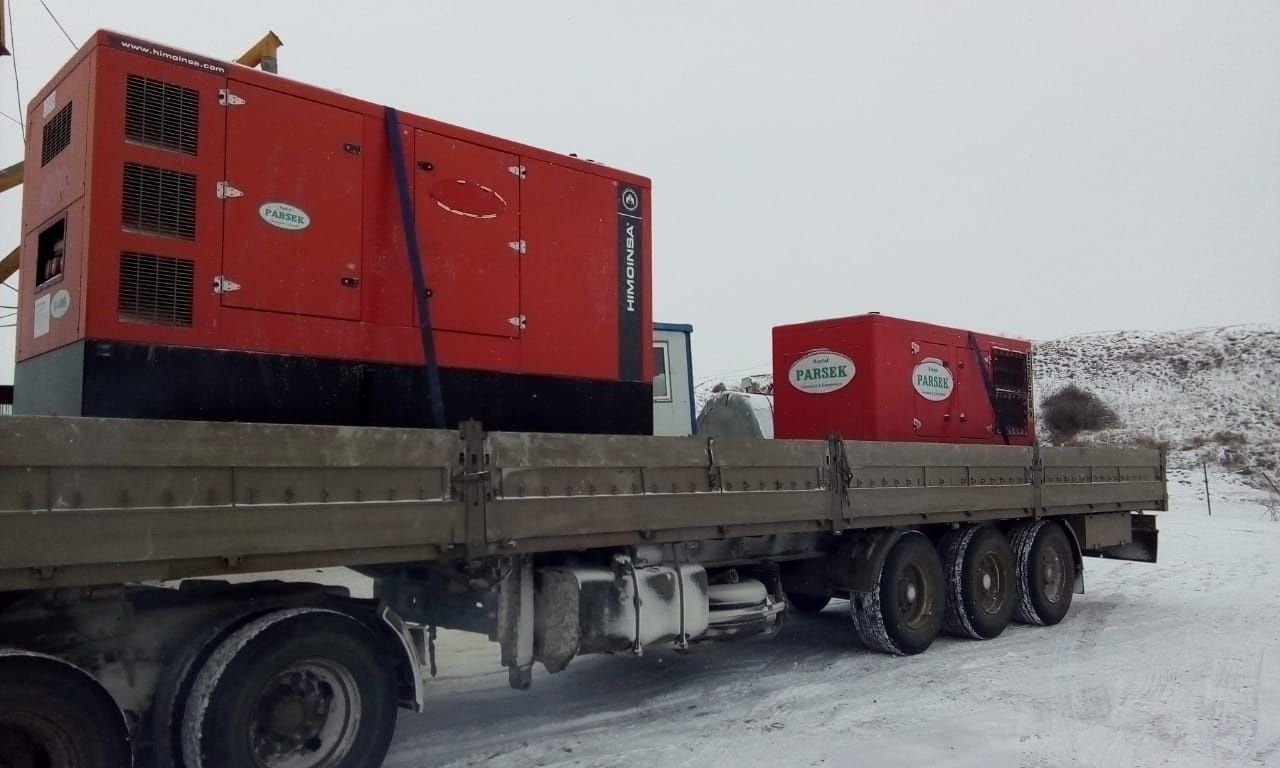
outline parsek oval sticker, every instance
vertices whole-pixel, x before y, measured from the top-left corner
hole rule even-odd
[[[854,378],[856,371],[854,363],[849,357],[829,350],[813,350],[792,364],[787,378],[793,387],[806,393],[824,394],[836,391],[848,385]]]
[[[50,312],[53,318],[61,318],[66,315],[70,307],[71,301],[69,291],[62,289],[53,294],[50,306]]]
[[[919,395],[929,401],[938,402],[945,400],[951,396],[954,386],[954,380],[951,371],[943,365],[941,360],[934,358],[926,358],[915,366],[912,373],[912,385]]]
[[[259,209],[259,216],[267,223],[278,228],[286,230],[302,230],[307,228],[311,220],[306,212],[295,206],[279,202],[268,202],[261,205]]]

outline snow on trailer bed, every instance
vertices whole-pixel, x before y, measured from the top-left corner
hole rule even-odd
[[[403,715],[387,766],[458,768],[465,766],[583,768],[643,764],[670,766],[849,766],[922,765],[992,767],[1109,766],[1280,767],[1280,523],[1269,520],[1258,496],[1241,488],[1219,498],[1227,477],[1214,477],[1213,517],[1207,517],[1200,487],[1171,472],[1171,511],[1161,515],[1161,558],[1158,564],[1089,560],[1087,593],[1077,596],[1067,620],[1055,627],[1013,626],[988,643],[942,638],[922,656],[895,658],[854,648],[847,603],[839,601],[817,616],[795,617],[778,638],[739,645],[737,654],[650,652],[639,658],[593,657],[578,659],[557,676],[540,672],[530,692],[513,692],[495,661],[496,647],[474,636],[445,632],[441,639],[442,677],[428,683],[430,706],[425,716]]]

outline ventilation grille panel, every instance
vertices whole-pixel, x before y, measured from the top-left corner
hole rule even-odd
[[[120,260],[118,314],[120,321],[127,322],[188,327],[192,325],[193,280],[194,264],[188,261],[133,252],[122,252]]]
[[[125,130],[127,140],[173,150],[196,156],[198,148],[199,94],[196,90],[136,75],[128,75],[126,85]]]
[[[123,180],[122,225],[128,229],[191,240],[195,239],[195,211],[196,177],[191,174],[130,163],[124,165]]]
[[[45,166],[53,159],[69,146],[71,138],[72,103],[69,103],[44,124],[42,135],[41,154],[41,167]]]
[[[1026,435],[1031,418],[1031,369],[1029,356],[1025,353],[994,347],[991,355],[992,382],[996,397],[995,405],[998,422],[1003,425],[1009,434]]]

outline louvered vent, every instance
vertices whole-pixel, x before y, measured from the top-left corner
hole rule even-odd
[[[997,420],[1009,434],[1020,435],[1026,434],[1031,417],[1031,373],[1030,360],[1025,353],[994,347],[992,351],[991,366]]]
[[[194,262],[133,252],[125,252],[121,254],[118,305],[118,317],[123,322],[128,322],[190,327],[192,323],[193,279]]]
[[[130,163],[124,165],[122,223],[128,229],[193,240],[195,236],[195,204],[196,176],[189,174]]]
[[[194,155],[198,149],[199,92],[193,89],[135,75],[128,75],[126,87],[125,132],[128,140]]]
[[[42,168],[69,146],[71,138],[72,103],[69,103],[44,124],[42,135],[41,154],[41,162]]]

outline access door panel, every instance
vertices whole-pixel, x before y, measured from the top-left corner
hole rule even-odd
[[[225,225],[222,300],[224,306],[357,320],[360,315],[362,169],[361,150],[363,120],[357,113],[233,81],[229,87],[244,103],[227,107],[226,183],[235,189],[223,200]]]
[[[954,354],[965,375],[959,378],[956,389],[957,407],[964,413],[964,418],[960,421],[957,436],[961,438],[988,441],[996,434],[994,412],[991,403],[991,396],[986,387],[982,369],[978,356],[970,346],[954,347]],[[986,367],[988,377],[992,375],[990,355],[985,350],[982,354],[981,364]]]
[[[524,323],[520,309],[521,236],[519,159],[511,154],[420,130],[415,137],[415,216],[427,283],[432,325],[438,329],[517,338]]]
[[[918,433],[920,437],[931,439],[951,439],[956,436],[959,422],[968,416],[956,410],[955,381],[952,352],[948,345],[919,341],[912,342],[913,355],[910,386],[915,405],[915,417],[919,424]]]

